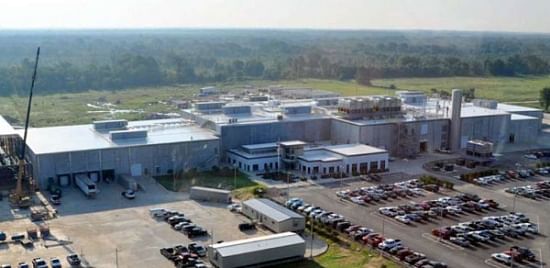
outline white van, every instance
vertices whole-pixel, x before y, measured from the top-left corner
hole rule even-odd
[[[166,209],[162,208],[151,208],[150,210],[149,208],[149,212],[152,218],[153,217],[160,217],[164,216],[164,215],[166,211]]]

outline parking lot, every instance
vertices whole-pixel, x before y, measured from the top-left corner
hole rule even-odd
[[[430,258],[446,262],[451,267],[485,267],[489,266],[502,267],[506,266],[490,259],[491,253],[506,251],[512,244],[531,248],[536,254],[539,261],[541,257],[543,262],[537,262],[514,264],[515,267],[541,267],[547,264],[550,250],[547,236],[549,232],[547,223],[550,219],[550,201],[543,200],[539,201],[518,198],[514,203],[513,196],[503,191],[506,185],[502,185],[503,189],[484,188],[466,183],[457,183],[454,191],[435,193],[424,191],[422,196],[392,198],[375,202],[369,202],[365,205],[359,205],[352,202],[338,197],[336,192],[348,189],[353,189],[375,185],[376,183],[355,180],[307,187],[293,188],[290,193],[290,197],[301,197],[306,202],[340,214],[353,223],[362,225],[373,229],[387,238],[401,239],[408,248],[425,253]],[[487,243],[481,243],[472,247],[464,248],[433,236],[430,232],[435,228],[454,225],[458,223],[480,219],[486,216],[506,215],[510,212],[515,202],[516,211],[522,212],[538,225],[540,234],[522,236],[518,238],[505,238],[501,240],[494,240]],[[385,216],[378,212],[379,207],[397,206],[413,202],[419,203],[425,200],[437,199],[449,195],[456,195],[462,192],[478,194],[481,198],[492,199],[500,203],[500,209],[490,209],[472,213],[466,212],[454,216],[434,217],[427,221],[415,222],[404,224],[391,217]],[[406,180],[407,176],[400,175],[385,179],[382,183],[391,183]],[[535,177],[530,180],[537,181],[542,178]]]
[[[239,223],[247,221],[246,217],[231,212],[222,204],[199,203],[187,199],[186,195],[167,191],[152,181],[145,183],[146,192],[138,192],[136,200],[127,200],[121,196],[122,187],[115,184],[99,184],[100,192],[96,199],[88,200],[77,188],[63,188],[62,204],[57,208],[59,217],[48,222],[52,235],[51,240],[34,242],[34,248],[26,249],[19,244],[10,243],[0,246],[0,264],[7,263],[14,265],[22,261],[30,263],[33,258],[41,257],[47,260],[55,256],[62,260],[63,265],[67,265],[65,258],[69,253],[76,253],[84,257],[84,266],[95,267],[116,267],[117,261],[119,267],[174,267],[172,263],[163,257],[159,252],[160,248],[188,244],[193,241],[205,244],[222,240],[228,241],[269,234],[271,232],[261,229],[254,231],[240,232],[237,227]],[[190,239],[182,233],[174,230],[165,221],[153,219],[149,214],[149,208],[158,207],[176,210],[183,213],[195,223],[208,230],[209,235]],[[27,219],[0,222],[0,230],[9,235],[16,233],[25,233],[27,228],[36,225]],[[1,201],[2,209],[8,210],[6,201]]]

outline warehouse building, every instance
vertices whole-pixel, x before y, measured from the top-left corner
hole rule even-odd
[[[304,239],[295,233],[289,232],[253,238],[209,245],[208,248],[208,256],[209,260],[215,267],[220,268],[251,267],[258,267],[274,265],[287,262],[291,262],[300,260],[304,258],[306,244]]]
[[[189,122],[181,119],[165,119],[128,122],[124,120],[97,121],[92,124],[54,127],[34,128],[29,129],[27,145],[27,157],[32,163],[34,177],[42,189],[52,182],[63,186],[70,184],[76,174],[85,174],[93,181],[114,180],[118,174],[129,174],[133,176],[150,175],[165,175],[182,170],[187,170],[192,168],[205,169],[218,165],[219,139],[211,131],[195,126]],[[18,131],[21,136],[23,131]]]
[[[271,230],[278,233],[287,232],[302,232],[305,228],[305,218],[301,215],[282,206],[268,199],[250,199],[242,203],[242,213],[253,220],[254,220]]]

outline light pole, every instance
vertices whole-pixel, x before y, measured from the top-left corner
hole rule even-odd
[[[237,169],[236,165],[233,165],[234,169],[234,190],[237,189],[237,181],[236,177],[237,173]]]
[[[118,248],[115,248],[115,259],[116,267],[118,268],[119,267],[118,264]]]
[[[385,231],[385,217],[382,217],[382,237],[384,237]]]

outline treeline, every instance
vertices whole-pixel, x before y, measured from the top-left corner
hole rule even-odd
[[[0,32],[0,95],[23,93],[27,90],[33,66],[32,57],[36,46],[42,46],[42,55],[36,92],[44,94],[56,92],[75,92],[93,89],[115,90],[134,87],[166,85],[185,83],[207,83],[261,79],[273,80],[307,78],[337,79],[344,80],[355,79],[362,84],[369,84],[372,79],[406,77],[479,76],[491,75],[496,76],[535,75],[550,74],[550,37],[545,35],[530,35],[432,32],[305,31],[199,30],[175,31],[120,31]]]

